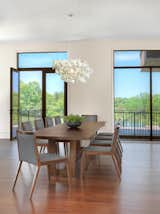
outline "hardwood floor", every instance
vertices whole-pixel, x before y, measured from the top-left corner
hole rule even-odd
[[[89,166],[83,187],[78,180],[73,180],[72,188],[68,189],[67,181],[61,179],[61,181],[51,185],[48,184],[47,171],[45,167],[41,170],[33,197],[32,203],[28,198],[34,171],[34,167],[25,163],[23,169],[21,172],[15,190],[15,194],[12,193],[11,188],[16,172],[18,158],[16,142],[10,142],[6,140],[0,140],[0,214],[39,214],[64,213],[85,214],[89,213],[96,214],[160,214],[160,144],[149,144],[147,141],[147,144],[134,142],[129,144],[125,143],[123,146],[124,148],[122,178],[120,183],[118,182],[112,162],[108,157],[100,159],[101,167],[95,161]]]

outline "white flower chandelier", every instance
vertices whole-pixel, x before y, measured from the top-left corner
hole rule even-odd
[[[66,82],[74,83],[77,82],[86,82],[87,79],[89,79],[90,75],[93,71],[92,70],[89,66],[88,63],[79,59],[73,59],[71,60],[55,60],[54,62],[53,69],[55,69],[55,72],[60,75],[61,79],[65,81]]]

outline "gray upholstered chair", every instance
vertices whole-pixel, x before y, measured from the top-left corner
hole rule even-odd
[[[91,122],[97,122],[98,118],[98,116],[96,115],[81,115],[84,117],[84,121]]]
[[[112,146],[114,134],[110,135],[103,135],[99,137],[100,136],[97,136],[93,139],[91,141],[91,146],[105,146],[110,147]],[[120,127],[117,125],[116,124],[115,128],[117,131],[117,135],[118,145],[119,155],[122,156],[123,150],[119,135],[119,131]]]
[[[27,131],[32,131],[30,132],[34,131],[33,127],[30,121],[26,121],[21,123],[22,130]]]
[[[40,129],[45,128],[43,119],[42,118],[34,120],[35,128],[35,130],[39,130]],[[44,139],[40,139],[39,141],[39,145],[41,146],[40,152],[45,151],[45,148],[48,147],[48,140]]]
[[[45,127],[53,127],[54,126],[53,121],[54,120],[50,117],[46,117],[45,120]]]
[[[56,116],[54,117],[55,125],[61,124],[62,123],[61,118],[60,116]]]
[[[119,129],[115,128],[114,135],[112,141],[113,141],[110,147],[104,146],[89,146],[82,149],[81,164],[81,179],[83,178],[84,172],[84,161],[89,159],[86,157],[93,156],[108,155],[112,157],[113,162],[115,166],[116,171],[119,178],[121,177],[121,158],[122,158],[119,152],[118,137],[118,130]]]
[[[91,122],[97,122],[98,118],[98,115],[93,115],[85,114],[80,115],[84,117],[84,121]],[[90,145],[90,144],[92,140],[93,142],[93,138],[90,142],[89,140],[83,140],[82,139],[81,144],[82,149],[84,147],[88,147],[86,146]]]
[[[44,122],[42,118],[38,119],[37,118],[34,122],[35,126],[35,130],[37,130],[41,129],[45,127],[44,124]]]
[[[55,125],[63,124],[62,123],[62,121],[60,116],[55,116],[54,119]],[[68,151],[69,153],[68,146],[69,146],[67,142],[60,142],[64,144],[64,152],[67,157],[68,155]]]
[[[21,131],[17,131],[17,139],[19,158],[19,164],[17,172],[12,189],[14,191],[17,179],[23,162],[26,162],[32,164],[36,166],[36,171],[32,184],[32,186],[29,198],[31,199],[34,191],[37,179],[39,172],[41,166],[46,165],[51,165],[56,164],[61,162],[65,162],[67,171],[69,185],[71,180],[70,174],[70,170],[69,161],[66,157],[60,156],[54,153],[44,153],[42,154],[38,152],[37,146],[34,135],[30,133],[28,133]]]

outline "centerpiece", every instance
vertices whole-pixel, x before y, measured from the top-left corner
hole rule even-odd
[[[64,121],[69,128],[78,128],[84,120],[84,117],[83,116],[70,114],[70,115],[64,117]]]

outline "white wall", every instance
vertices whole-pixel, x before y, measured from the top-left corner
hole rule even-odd
[[[70,113],[89,114],[98,114],[100,120],[106,120],[106,129],[110,131],[113,127],[113,60],[113,49],[125,49],[129,50],[134,49],[160,49],[160,40],[94,40],[89,41],[81,41],[66,43],[39,43],[41,42],[33,43],[27,43],[29,42],[20,43],[0,44],[0,138],[9,138],[9,120],[10,84],[10,67],[16,67],[16,52],[33,51],[68,51],[71,58],[75,58],[79,57],[88,61],[94,72],[88,82],[84,84],[81,83],[72,85],[70,83],[68,93],[69,94],[68,101],[68,109]]]

